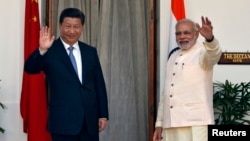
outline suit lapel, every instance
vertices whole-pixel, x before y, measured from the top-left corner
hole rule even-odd
[[[62,43],[60,38],[58,38],[55,43],[56,43],[55,45],[55,49],[58,50],[54,52],[56,52],[58,57],[62,59],[62,60],[65,64],[66,67],[75,78],[79,80],[78,76],[73,67],[67,52],[65,49],[63,44]]]

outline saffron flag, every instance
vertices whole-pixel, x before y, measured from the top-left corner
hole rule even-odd
[[[47,105],[46,84],[45,77],[43,73],[35,74],[30,75],[23,71],[23,78],[21,95],[20,104],[20,110],[21,116],[23,120],[23,130],[27,135],[27,141],[50,141],[50,135],[46,128],[47,124],[47,115],[48,117]],[[39,46],[39,34],[40,30],[39,9],[38,0],[26,0],[25,16],[24,39],[24,60],[26,60],[31,53]]]
[[[168,52],[169,52],[176,47],[177,47],[177,44],[175,38],[175,26],[177,22],[178,21],[184,18],[185,18],[185,11],[184,0],[171,0],[171,9],[170,24],[169,45]]]

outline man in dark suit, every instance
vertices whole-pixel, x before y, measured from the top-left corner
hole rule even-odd
[[[43,27],[40,32],[39,48],[34,51],[25,62],[24,68],[27,73],[35,74],[44,71],[48,86],[49,99],[48,112],[48,130],[50,133],[53,141],[99,141],[99,133],[105,129],[108,119],[108,103],[105,83],[97,51],[95,48],[80,41],[79,38],[83,30],[85,19],[85,15],[79,10],[75,8],[68,8],[63,10],[60,16],[59,23],[60,37],[54,41],[55,37],[50,34],[51,32],[49,27]],[[70,52],[69,48],[71,46],[76,65],[75,70],[69,57]]]

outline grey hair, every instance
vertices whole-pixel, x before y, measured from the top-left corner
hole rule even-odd
[[[193,25],[194,31],[198,31],[197,26],[196,28],[196,24],[193,20],[189,19],[182,19],[176,23],[175,28],[176,29],[178,28],[176,27],[183,23],[192,23]]]

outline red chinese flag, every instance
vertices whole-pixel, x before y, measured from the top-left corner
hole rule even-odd
[[[171,0],[171,8],[170,25],[170,34],[169,38],[170,36],[169,43],[169,48],[168,52],[170,52],[173,48],[177,47],[177,44],[175,38],[175,25],[177,22],[178,21],[184,18],[185,18],[185,11],[184,0]]]
[[[32,75],[23,72],[23,79],[21,95],[20,104],[20,108],[21,116],[23,120],[23,130],[27,135],[27,141],[51,141],[50,135],[46,128],[47,124],[48,111],[47,110],[47,101],[46,86],[45,77],[43,73]],[[39,46],[39,36],[40,28],[39,11],[38,0],[26,0],[25,16],[24,47],[24,60],[26,60],[31,53]]]

